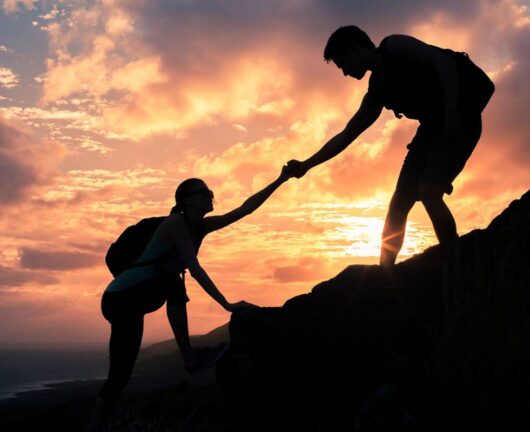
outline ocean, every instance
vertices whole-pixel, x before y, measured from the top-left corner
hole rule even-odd
[[[0,400],[12,398],[18,393],[42,389],[50,384],[73,381],[100,379],[104,379],[108,371],[107,347],[103,348],[55,348],[51,349],[39,348],[0,348]]]

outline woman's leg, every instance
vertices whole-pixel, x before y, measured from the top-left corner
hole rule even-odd
[[[143,314],[142,316],[122,317],[113,321],[111,327],[111,335],[109,345],[109,352],[110,364],[108,377],[103,386],[96,401],[91,421],[88,430],[91,432],[99,431],[106,421],[114,404],[129,381],[132,374],[135,362],[140,348],[143,332]]]
[[[193,350],[191,346],[189,334],[187,311],[186,304],[171,305],[167,304],[167,316],[171,326],[176,341],[184,361],[185,366],[190,366],[193,362]]]
[[[213,347],[199,347],[193,348],[190,343],[186,303],[176,302],[171,301],[167,306],[167,311],[168,319],[170,323],[184,362],[184,366],[186,370],[192,377],[197,378],[204,372],[209,369],[222,354],[226,350],[227,344],[223,343]]]
[[[100,396],[111,403],[116,401],[118,397],[129,381],[132,374],[135,362],[140,348],[143,332],[143,315],[141,316],[122,318],[113,322],[111,328],[111,335],[109,345],[109,352],[110,364],[108,377],[100,392]]]

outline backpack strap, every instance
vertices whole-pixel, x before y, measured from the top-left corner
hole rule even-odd
[[[187,215],[183,212],[179,214],[181,214],[183,215],[185,219],[189,229],[191,235],[191,224]],[[180,273],[181,276],[184,284],[185,284],[185,279],[186,269],[183,269]]]
[[[149,260],[141,261],[130,266],[127,268],[130,269],[140,267],[146,265],[148,265],[158,263],[164,261],[165,257],[172,251],[168,251],[159,257],[154,259]]]
[[[140,267],[146,265],[155,264],[161,262],[163,262],[166,258],[171,252],[171,250],[170,250],[165,253],[159,257],[154,259],[142,261],[134,264],[128,268],[135,268]],[[177,214],[181,214],[184,218],[186,222],[191,234],[191,224],[187,215],[183,212]],[[184,269],[178,274],[180,274],[183,280],[184,283],[185,281],[185,277],[186,269]]]

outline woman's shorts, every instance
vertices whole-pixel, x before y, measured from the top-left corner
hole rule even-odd
[[[103,316],[110,322],[123,317],[138,316],[155,311],[162,307],[166,301],[169,306],[173,306],[182,305],[189,301],[183,279],[179,275],[167,274],[163,274],[126,288],[121,291],[105,292],[102,297],[101,306]]]
[[[466,119],[463,123],[463,129],[453,141],[445,143],[442,139],[441,123],[420,123],[415,136],[407,147],[409,150],[402,167],[397,183],[396,192],[402,196],[411,197],[417,201],[419,200],[419,186],[423,183],[429,183],[442,186],[445,193],[451,194],[453,187],[452,182],[462,170],[480,138],[482,127],[480,114]]]

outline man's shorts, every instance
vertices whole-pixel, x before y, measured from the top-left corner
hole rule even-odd
[[[421,183],[428,183],[442,186],[445,193],[451,194],[453,188],[452,183],[457,176],[461,172],[474,149],[481,135],[482,126],[480,114],[466,118],[463,122],[463,129],[453,141],[449,142],[442,141],[442,126],[440,122],[421,122],[413,139],[407,147],[409,150],[404,162],[397,182],[396,193],[402,196],[410,197],[419,202],[419,187]]]

